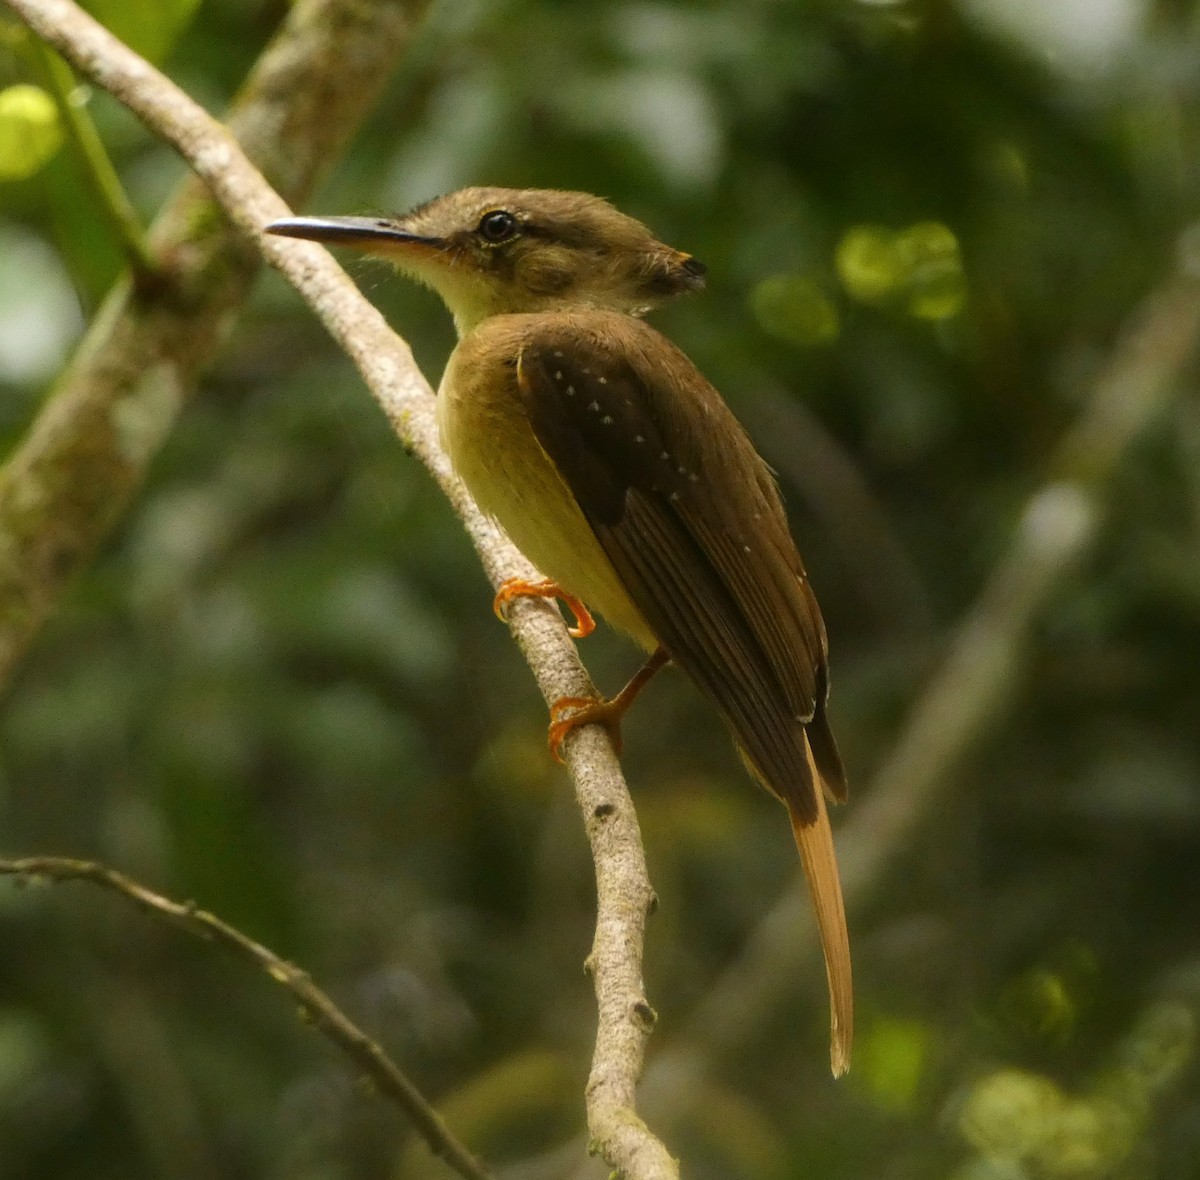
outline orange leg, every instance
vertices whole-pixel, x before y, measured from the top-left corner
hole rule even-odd
[[[548,733],[548,744],[553,757],[560,763],[564,761],[561,752],[562,743],[576,728],[590,724],[600,724],[606,728],[617,754],[621,753],[623,744],[620,729],[621,720],[640,692],[659,669],[669,662],[671,656],[660,646],[617,695],[610,699],[594,697],[561,697],[550,708],[551,722]]]
[[[531,582],[516,578],[511,578],[502,583],[494,599],[493,608],[498,618],[507,623],[507,604],[514,599],[522,597],[537,597],[563,600],[575,618],[575,626],[568,626],[568,633],[574,638],[584,638],[595,630],[596,624],[587,607],[578,599],[568,594],[555,582],[549,579],[535,582]]]

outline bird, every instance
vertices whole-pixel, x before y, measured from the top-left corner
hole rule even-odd
[[[643,318],[657,305],[705,286],[707,269],[696,259],[657,240],[644,224],[597,195],[563,190],[469,187],[435,198],[400,216],[288,217],[264,226],[270,234],[348,247],[391,263],[401,274],[436,291],[453,316],[458,338],[437,391],[437,418],[444,450],[480,509],[495,520],[545,578],[505,582],[494,599],[498,614],[521,595],[563,599],[575,616],[574,637],[589,633],[597,613],[651,654],[637,675],[612,699],[565,697],[552,704],[549,740],[555,757],[578,727],[596,722],[608,727],[620,752],[619,721],[647,681],[667,662],[679,667],[721,714],[751,775],[786,806],[816,915],[830,995],[830,1066],[837,1077],[849,1068],[853,1030],[853,988],[847,925],[827,805],[847,798],[846,774],[828,719],[828,641],[822,616],[792,535],[773,474],[722,397],[685,354]]]

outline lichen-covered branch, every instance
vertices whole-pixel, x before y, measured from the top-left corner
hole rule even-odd
[[[59,882],[86,880],[124,897],[149,914],[166,919],[196,937],[218,943],[261,970],[292,997],[308,1022],[342,1050],[383,1095],[403,1108],[432,1151],[466,1180],[488,1180],[488,1171],[449,1131],[425,1098],[376,1041],[363,1032],[304,971],[209,912],[188,903],[175,902],[107,866],[96,862],[57,857],[35,857],[0,861],[0,874],[28,883],[43,880]]]
[[[405,446],[427,466],[459,514],[494,585],[512,576],[532,577],[533,571],[495,526],[482,517],[450,468],[438,441],[432,392],[414,364],[410,351],[322,248],[263,235],[262,226],[291,212],[244,156],[228,131],[160,74],[108,34],[68,0],[3,0],[81,71],[131,109],[154,132],[174,145],[207,185],[229,219],[299,291],[354,362]],[[596,936],[589,962],[599,1010],[596,1046],[586,1094],[589,1130],[595,1149],[628,1180],[676,1180],[679,1168],[663,1145],[638,1118],[633,1099],[654,1017],[643,992],[642,951],[645,920],[653,902],[636,815],[611,745],[599,727],[582,730],[567,749],[568,764],[595,861],[598,901]],[[593,689],[556,610],[542,601],[519,600],[509,613],[510,625],[546,699],[591,693]]]
[[[205,187],[192,178],[182,185],[149,233],[150,271],[120,282],[106,300],[70,366],[49,395],[34,424],[0,471],[0,692],[9,682],[22,654],[72,579],[121,515],[214,352],[259,269],[260,257],[231,229]],[[233,102],[229,122],[234,135],[289,200],[303,200],[370,109],[428,0],[363,3],[359,0],[299,0]],[[12,3],[7,6],[42,30],[73,26],[70,6]],[[90,56],[88,73],[103,86],[104,52]]]

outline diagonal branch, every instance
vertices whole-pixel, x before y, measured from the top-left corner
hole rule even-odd
[[[52,612],[68,584],[119,519],[223,337],[260,267],[259,257],[226,223],[205,187],[192,178],[183,183],[156,222],[144,247],[150,264],[135,278],[122,279],[104,302],[73,361],[49,395],[30,430],[0,471],[0,693],[8,684],[25,649]],[[302,200],[372,106],[428,0],[364,3],[360,0],[298,0],[235,99],[228,119],[235,135],[290,200]],[[39,4],[23,6],[41,12],[44,24],[69,28],[70,12]],[[103,54],[92,66],[103,71]]]
[[[34,857],[17,860],[0,860],[0,873],[26,883],[44,879],[60,882],[86,880],[122,896],[147,913],[165,919],[201,939],[219,943],[245,961],[257,967],[293,997],[305,1018],[348,1056],[382,1093],[405,1111],[431,1150],[466,1180],[490,1180],[486,1168],[450,1132],[429,1103],[377,1042],[368,1037],[304,971],[193,902],[175,902],[98,862],[56,857]]]
[[[208,186],[230,220],[301,293],[357,367],[404,445],[428,467],[463,522],[494,585],[510,577],[534,577],[534,571],[493,524],[484,519],[452,472],[438,440],[433,398],[408,349],[323,249],[263,235],[260,227],[291,212],[246,159],[228,131],[179,90],[67,0],[3,0],[40,35],[57,47],[78,69],[132,110],[153,132],[173,144]],[[634,1096],[655,1014],[644,997],[642,954],[645,921],[653,902],[636,815],[612,747],[600,728],[582,729],[567,751],[568,765],[592,850],[597,880],[598,916],[590,962],[599,1016],[595,1050],[586,1095],[590,1136],[598,1152],[630,1180],[675,1180],[678,1164],[636,1115]],[[594,691],[556,610],[544,603],[520,599],[509,613],[511,628],[547,701],[566,695],[586,695]]]

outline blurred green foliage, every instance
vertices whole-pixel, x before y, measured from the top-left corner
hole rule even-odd
[[[315,211],[397,209],[465,183],[548,185],[601,192],[710,265],[709,291],[657,318],[725,392],[779,472],[832,638],[834,721],[857,788],[880,762],[960,612],[971,602],[1135,304],[1181,257],[1193,265],[1200,186],[1200,9],[1190,0],[963,1],[443,0]],[[590,945],[593,885],[577,812],[543,745],[545,715],[457,524],[297,298],[268,275],[129,516],[44,633],[0,707],[0,851],[94,855],[215,911],[309,968],[402,1062],[474,1144],[498,1162],[532,1158],[579,1132],[594,1005],[579,965]],[[1193,1043],[1200,977],[1197,841],[1200,813],[1200,416],[1191,369],[1178,404],[1120,472],[1099,553],[1046,612],[1020,700],[854,927],[862,1031],[857,1069],[837,1087],[826,1077],[824,987],[815,975],[710,1079],[687,1120],[663,1130],[690,1177],[1172,1178],[1196,1174],[1200,1103]],[[263,979],[81,890],[0,888],[0,1178],[440,1175],[390,1110],[356,1088],[340,1060],[301,1027]],[[749,785],[704,704],[668,674],[630,718],[626,759],[662,904],[650,930],[648,985],[664,1047],[796,868],[782,813]],[[15,447],[122,261],[19,29],[0,16],[0,450]],[[227,101],[286,8],[282,0],[94,4],[211,109]],[[183,170],[110,99],[80,91],[138,209],[148,218]],[[448,320],[431,295],[349,262],[434,377],[453,340]],[[617,686],[637,657],[606,634],[584,645],[599,682]],[[853,473],[853,502],[824,478],[832,463]]]

